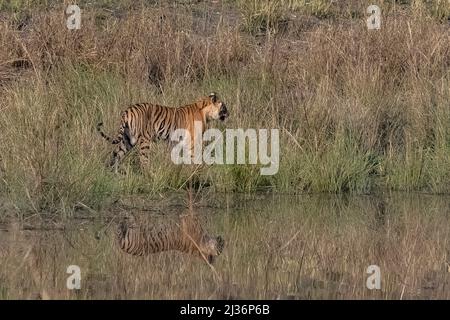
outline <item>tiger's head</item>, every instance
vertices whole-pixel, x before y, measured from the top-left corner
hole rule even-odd
[[[226,106],[224,102],[219,99],[216,93],[212,92],[211,94],[206,97],[202,99],[201,110],[204,117],[207,121],[215,120],[219,120],[224,121],[228,116],[229,118],[229,113]]]
[[[222,253],[224,246],[224,241],[222,237],[221,236],[213,237],[209,237],[208,235],[207,239],[204,239],[199,247],[201,251],[201,252],[206,258],[210,264],[214,263],[216,257],[220,255]]]

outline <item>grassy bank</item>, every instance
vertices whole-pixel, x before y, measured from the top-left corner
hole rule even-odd
[[[67,30],[63,6],[57,2],[8,1],[0,3],[0,125],[2,132],[0,143],[0,192],[19,208],[34,210],[64,210],[80,203],[95,207],[120,195],[168,191],[183,188],[193,169],[172,164],[165,146],[156,147],[151,166],[144,175],[139,172],[135,155],[128,157],[123,165],[126,174],[115,176],[104,167],[112,149],[95,133],[95,123],[103,121],[108,132],[116,133],[119,111],[132,102],[150,101],[174,106],[189,102],[213,90],[218,91],[229,107],[232,116],[218,128],[279,128],[281,143],[279,173],[269,177],[259,176],[259,167],[248,165],[205,166],[198,174],[200,183],[216,191],[235,192],[252,192],[260,189],[292,193],[321,192],[341,192],[364,193],[379,190],[399,190],[450,193],[450,29],[447,20],[450,10],[445,1],[379,2],[383,12],[381,29],[368,31],[366,25],[365,3],[350,0],[346,5],[331,4],[327,1],[224,1],[213,5],[208,2],[170,1],[156,3],[103,1],[93,5],[82,1],[82,26],[80,30]]]

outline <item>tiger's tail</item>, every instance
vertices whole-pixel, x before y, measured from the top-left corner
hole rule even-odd
[[[113,138],[105,134],[102,130],[103,123],[101,122],[99,123],[98,123],[96,128],[97,130],[104,139],[113,144],[117,144],[121,142],[123,138],[124,130],[124,125],[122,124],[119,130],[119,133],[116,139]]]

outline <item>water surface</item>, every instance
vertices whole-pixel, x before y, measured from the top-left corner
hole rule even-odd
[[[187,209],[185,194],[147,199],[133,197],[121,199],[111,206],[98,211],[80,205],[67,220],[49,214],[33,215],[21,220],[4,215],[0,227],[0,299],[43,298],[66,299],[337,299],[450,299],[449,238],[450,197],[418,194],[392,194],[376,196],[345,196],[313,195],[293,196],[266,194],[244,195],[209,194],[196,197],[193,212],[200,217],[204,228],[211,235],[221,235],[225,240],[225,248],[212,266],[197,257],[177,252],[156,253],[146,257],[130,256],[119,250],[114,233],[118,217],[128,214],[138,214],[149,219],[172,219]],[[66,286],[69,265],[78,265],[81,271],[81,290],[68,290]],[[367,268],[373,264],[380,268],[381,289],[367,289]]]

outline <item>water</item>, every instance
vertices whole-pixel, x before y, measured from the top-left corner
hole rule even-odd
[[[185,194],[177,194],[169,197],[150,199],[134,198],[122,199],[112,206],[98,211],[88,209],[80,204],[70,219],[60,219],[52,215],[31,216],[23,221],[4,218],[0,226],[0,299],[28,298],[89,299],[345,299],[444,299],[450,298],[449,239],[450,197],[418,194],[391,194],[379,196],[332,196],[328,195],[298,196],[259,194],[250,196],[240,195],[207,194],[197,198],[193,211],[200,219],[203,228],[212,236],[220,235],[225,241],[225,248],[211,266],[201,258],[178,252],[157,253],[144,257],[131,256],[121,251],[118,247],[114,232],[120,216],[132,214],[144,217],[150,222],[176,218],[178,214],[186,212]],[[71,265],[79,266],[81,272],[80,289],[67,290],[67,267]],[[377,276],[366,273],[370,265],[378,266],[380,271],[380,289],[368,289],[367,278]]]

